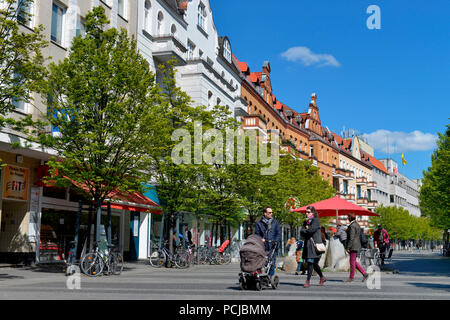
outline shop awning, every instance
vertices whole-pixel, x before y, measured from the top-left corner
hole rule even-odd
[[[160,206],[156,203],[141,193],[140,192],[136,192],[128,194],[117,192],[108,199],[107,199],[102,207],[107,207],[106,202],[111,202],[111,208],[115,209],[131,211],[148,212],[157,214],[161,214],[162,210]]]
[[[113,209],[143,212],[149,212],[157,214],[161,214],[162,212],[160,205],[143,194],[139,192],[135,192],[129,193],[121,192],[117,190],[110,193],[105,201],[102,206],[103,208],[107,208],[107,203],[110,202],[112,210]],[[49,167],[46,165],[40,165],[37,170],[37,176],[38,180],[35,184],[41,187],[54,187],[54,185],[50,183],[48,185],[43,182],[43,177],[49,176]],[[81,185],[78,183],[67,177],[66,178],[79,188],[88,191],[88,187],[85,185]],[[156,190],[154,190],[155,195],[157,200]]]

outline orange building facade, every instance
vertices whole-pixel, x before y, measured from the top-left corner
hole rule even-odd
[[[243,80],[241,86],[241,97],[248,105],[248,116],[241,118],[243,129],[256,129],[267,134],[274,131],[280,135],[282,148],[303,160],[311,160],[314,166],[319,167],[319,174],[333,186],[333,177],[336,173],[339,157],[339,148],[331,131],[327,128],[322,126],[319,114],[319,108],[317,104],[317,95],[313,94],[306,113],[299,113],[290,108],[277,99],[273,92],[270,75],[271,69],[269,62],[264,62],[261,72],[251,72],[247,64],[234,57],[236,63],[240,69]]]

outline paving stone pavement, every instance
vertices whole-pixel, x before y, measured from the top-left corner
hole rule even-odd
[[[0,269],[0,300],[25,299],[43,300],[50,299],[62,300],[95,299],[146,300],[150,299],[171,300],[298,300],[310,299],[314,300],[331,299],[353,300],[394,299],[433,300],[437,299],[450,300],[450,258],[440,256],[436,253],[424,252],[395,252],[393,258],[393,263],[386,266],[386,270],[381,272],[379,289],[370,289],[361,281],[362,277],[358,272],[353,283],[342,282],[348,277],[348,273],[325,273],[328,280],[323,287],[317,286],[319,280],[317,276],[312,279],[310,289],[303,288],[306,276],[297,276],[292,273],[278,272],[280,283],[277,290],[267,289],[260,292],[252,290],[240,291],[238,282],[239,264],[194,266],[186,270],[172,269],[156,269],[141,263],[127,263],[121,276],[104,276],[93,278],[80,275],[80,290],[71,290],[67,288],[67,278],[62,272],[50,272],[29,267]]]

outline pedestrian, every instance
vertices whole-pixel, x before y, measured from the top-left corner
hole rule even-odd
[[[390,247],[389,239],[389,235],[387,231],[383,228],[382,228],[381,224],[377,224],[377,229],[374,234],[374,239],[375,247],[379,249],[380,253],[381,261],[381,265],[384,265],[384,261],[386,252],[388,252]]]
[[[302,258],[307,262],[308,269],[307,279],[304,285],[304,288],[310,288],[310,280],[312,276],[314,269],[320,278],[319,286],[322,286],[327,279],[324,276],[319,266],[319,262],[321,257],[322,252],[317,252],[315,245],[322,243],[321,230],[319,218],[317,212],[313,206],[308,206],[306,210],[306,219],[304,222],[300,232],[304,239],[304,242]]]
[[[291,237],[287,242],[286,247],[288,251],[288,256],[295,256],[297,249],[297,242],[295,238],[293,237]]]
[[[325,227],[322,226],[321,229],[321,234],[322,242],[325,246],[329,238],[328,234],[326,232]]]
[[[360,237],[361,230],[361,226],[357,223],[355,213],[348,213],[348,219],[350,223],[347,229],[347,233],[346,250],[348,254],[349,252],[350,258],[350,277],[343,282],[353,282],[355,274],[355,267],[363,276],[363,281],[367,280],[368,275],[364,269],[356,260],[358,251],[361,249],[361,235]]]
[[[338,221],[337,227],[337,231],[335,235],[336,238],[340,240],[340,241],[344,247],[345,248],[346,243],[347,235],[346,231],[347,227],[343,225],[339,222]]]
[[[300,275],[305,275],[306,273],[307,268],[305,263],[303,259],[302,260],[303,245],[303,241],[298,239],[297,244],[296,258],[297,264],[297,269],[295,273],[295,275],[299,275],[300,272],[302,274]]]
[[[366,249],[368,248],[368,240],[366,234],[365,236],[364,228],[361,228],[360,231],[360,236],[361,248]]]
[[[186,227],[185,225],[184,230],[184,239],[186,239],[186,244],[188,247],[192,245],[193,241],[192,243],[192,234],[187,225]]]
[[[278,245],[281,240],[281,229],[278,221],[273,218],[273,211],[271,207],[266,207],[263,211],[263,215],[261,219],[256,223],[255,228],[255,234],[261,237],[265,245],[266,253],[270,252],[275,245],[274,261],[270,270],[269,271],[269,277],[271,277],[275,274],[276,259],[278,252]]]

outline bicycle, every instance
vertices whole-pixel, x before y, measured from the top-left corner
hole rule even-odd
[[[80,263],[81,271],[85,274],[93,277],[98,276],[103,273],[108,274],[120,275],[123,270],[123,256],[118,250],[116,246],[106,244],[101,241],[97,241],[95,251],[87,254],[83,256]],[[106,265],[107,269],[104,269]]]
[[[167,248],[168,241],[167,240],[163,243],[162,247],[158,247],[154,246],[151,253],[149,257],[149,262],[152,267],[159,268],[165,265],[168,267],[174,265],[178,268],[183,269],[189,267],[190,263],[189,264],[190,259],[188,253],[178,253],[172,254]]]

